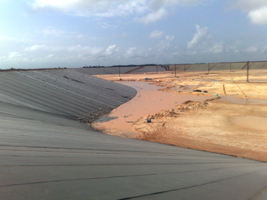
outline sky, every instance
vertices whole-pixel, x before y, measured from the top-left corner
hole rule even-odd
[[[59,67],[76,68],[85,66],[102,65],[106,66],[136,64],[176,64],[222,62],[253,61],[267,60],[267,0],[261,0],[18,0],[0,0],[0,69],[19,68],[52,68]]]

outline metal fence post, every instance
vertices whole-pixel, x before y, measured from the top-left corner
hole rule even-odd
[[[247,82],[249,82],[249,60],[247,63]]]

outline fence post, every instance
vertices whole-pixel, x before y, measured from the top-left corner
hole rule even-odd
[[[230,63],[230,73],[231,71],[231,61]]]
[[[249,82],[249,60],[247,63],[247,82]]]
[[[185,71],[185,63],[184,65],[184,73]]]
[[[210,67],[210,63],[208,63],[208,73],[209,75]]]
[[[120,76],[120,66],[119,68],[119,78]]]
[[[157,75],[158,73],[158,65],[157,67]]]
[[[176,63],[175,65],[175,78],[176,76]]]

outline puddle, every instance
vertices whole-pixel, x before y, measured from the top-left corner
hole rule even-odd
[[[101,117],[100,119],[96,120],[101,123],[110,121],[118,118],[118,117],[102,116],[104,117]]]
[[[124,132],[124,137],[126,132],[132,132],[132,123],[140,118],[145,116],[154,114],[162,110],[167,110],[171,109],[176,108],[177,105],[180,105],[184,102],[189,100],[194,101],[203,101],[212,97],[207,96],[200,96],[172,93],[174,92],[158,91],[158,89],[164,88],[144,82],[125,82],[120,82],[120,84],[126,85],[135,88],[137,91],[137,95],[133,99],[126,103],[113,110],[110,114],[102,119],[97,120],[92,126],[97,129],[98,127],[105,130],[104,132],[110,134],[114,135],[118,135],[118,129]],[[191,87],[196,87],[194,86],[188,86]]]

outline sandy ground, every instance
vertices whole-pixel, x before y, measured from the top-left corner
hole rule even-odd
[[[121,83],[134,87],[138,92],[137,96],[129,102],[112,111],[109,115],[96,121],[92,126],[96,129],[104,132],[108,134],[151,141],[189,148],[260,160],[267,161],[267,98],[266,94],[267,88],[267,72],[262,70],[255,70],[250,72],[249,82],[247,82],[246,71],[226,72],[221,71],[210,73],[193,72],[181,73],[177,73],[177,77],[170,73],[158,74],[124,74],[119,77],[118,75],[101,75],[97,77],[113,81],[122,81]],[[161,87],[156,87],[146,82],[152,83]],[[151,119],[151,123],[147,123],[147,118]],[[131,82],[125,82],[121,80],[128,80]]]
[[[109,115],[102,117],[93,123],[92,126],[93,128],[108,134],[113,135],[131,138],[139,139],[143,139],[143,133],[133,130],[133,126],[138,120],[143,119],[144,116],[152,115],[156,112],[163,110],[172,109],[181,104],[185,101],[189,100],[196,101],[203,101],[211,97],[206,96],[198,96],[186,94],[178,94],[171,92],[161,91],[157,91],[164,88],[163,87],[159,87],[152,83],[144,82],[126,82],[122,81],[121,84],[130,86],[136,89],[138,93],[132,100],[128,102],[113,110]]]

